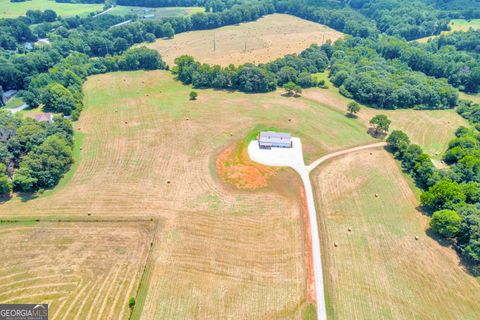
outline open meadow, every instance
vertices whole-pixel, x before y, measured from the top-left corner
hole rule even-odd
[[[252,22],[244,23],[234,26],[228,26],[210,30],[194,31],[178,34],[172,39],[161,39],[147,46],[157,50],[170,66],[174,66],[174,59],[183,54],[191,55],[200,62],[215,64],[226,66],[233,64],[237,65],[249,62],[256,63],[268,62],[287,54],[298,53],[314,43],[321,44],[329,40],[334,41],[342,37],[342,33],[322,25],[285,14],[271,14]]]
[[[0,262],[0,303],[48,303],[50,319],[129,319],[130,311],[128,307],[128,301],[131,296],[135,296],[146,260],[153,234],[154,222],[109,222],[44,222],[4,223],[0,224],[0,241],[2,245],[2,258]]]
[[[9,0],[0,0],[0,18],[15,18],[24,15],[29,10],[41,10],[52,9],[59,15],[64,17],[78,15],[85,15],[91,12],[101,11],[103,8],[103,4],[90,4],[68,3],[61,3],[50,0],[33,0],[22,2],[16,2],[14,3]]]
[[[438,242],[426,233],[428,218],[416,209],[419,204],[409,183],[390,154],[383,150],[357,152],[334,159],[319,166],[312,174],[324,256],[326,292],[328,299],[329,319],[478,319],[480,279],[473,277],[463,268],[455,251],[448,246]]]
[[[200,7],[171,7],[151,8],[147,8],[136,6],[116,6],[108,12],[108,14],[125,16],[123,15],[131,14],[135,15],[141,18],[146,15],[153,15],[152,19],[158,19],[164,17],[172,17],[176,16],[191,15],[200,12],[204,12],[204,8]]]

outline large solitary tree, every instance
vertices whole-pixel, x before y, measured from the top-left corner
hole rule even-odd
[[[387,132],[391,123],[391,121],[386,117],[388,116],[384,115],[380,114],[381,115],[377,115],[372,118],[369,123],[374,126],[375,130],[375,134],[384,133],[382,132]]]
[[[352,116],[360,111],[360,106],[357,102],[353,101],[354,102],[350,102],[347,106],[347,109],[350,115]]]

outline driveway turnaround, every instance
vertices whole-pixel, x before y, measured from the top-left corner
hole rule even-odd
[[[315,289],[315,294],[318,320],[326,320],[326,309],[325,300],[320,246],[317,219],[312,188],[309,173],[321,163],[334,157],[348,153],[371,148],[381,147],[387,144],[383,142],[353,148],[332,153],[318,159],[308,166],[305,165],[302,150],[301,139],[292,137],[292,148],[282,148],[260,149],[257,140],[252,141],[248,147],[248,153],[251,160],[265,165],[274,166],[284,166],[293,168],[300,176],[304,185],[306,196],[310,222],[313,262]]]

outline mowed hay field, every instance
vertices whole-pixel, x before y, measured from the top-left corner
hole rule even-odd
[[[480,29],[480,19],[473,19],[469,20],[461,19],[452,19],[449,25],[451,29],[452,30],[441,32],[441,35],[446,35],[453,32],[458,31],[467,31],[470,29]],[[428,40],[435,38],[439,36],[434,35],[436,36],[431,36],[418,39],[412,41],[418,41],[416,42],[424,43],[428,42]]]
[[[183,54],[191,55],[200,62],[227,66],[231,64],[237,65],[249,62],[256,63],[268,62],[287,54],[298,53],[313,44],[321,44],[328,40],[334,41],[343,36],[341,33],[322,25],[285,14],[272,14],[261,18],[254,22],[243,23],[235,26],[228,26],[211,30],[194,31],[178,34],[173,39],[159,40],[152,44],[146,44],[151,48],[156,49],[170,66],[174,66],[174,59]]]
[[[369,122],[372,117],[378,114],[385,114],[393,122],[390,126],[390,131],[395,130],[401,130],[407,133],[412,142],[418,144],[434,159],[439,160],[447,148],[449,141],[454,138],[456,129],[460,126],[468,126],[468,122],[464,119],[454,110],[417,110],[409,109],[387,110],[378,109],[362,106],[357,121],[361,122],[364,126],[369,126]],[[329,85],[329,89],[318,89],[316,88],[304,90],[303,96],[308,99],[338,109],[346,114],[347,110],[347,106],[352,100],[342,96],[325,75],[322,75]]]
[[[154,229],[154,222],[88,222],[41,222],[37,223],[5,223],[0,225],[0,240],[2,247],[0,266],[0,303],[48,303],[50,319],[129,319],[128,299],[135,294],[142,275]]]
[[[154,15],[155,20],[156,19],[164,17],[169,17],[178,16],[191,15],[195,13],[203,12],[206,10],[201,7],[171,7],[151,8],[147,8],[136,6],[115,6],[112,10],[108,11],[108,14],[117,15],[123,16],[129,14],[133,14],[142,17],[145,15]]]
[[[190,88],[175,81],[170,73],[164,71],[113,73],[89,78],[84,87],[85,107],[75,128],[82,136],[82,145],[73,173],[55,189],[27,202],[18,196],[0,205],[0,216],[9,217],[65,216],[88,219],[87,213],[91,212],[90,220],[101,217],[120,218],[158,218],[164,221],[153,250],[150,283],[141,319],[195,318],[200,319],[250,318],[298,318],[306,304],[306,273],[304,259],[303,210],[300,201],[301,183],[294,173],[286,169],[280,170],[267,187],[254,191],[241,191],[223,183],[215,169],[216,158],[224,150],[242,140],[258,123],[291,131],[309,143],[306,151],[311,159],[336,149],[363,144],[373,141],[360,122],[345,117],[342,113],[302,98],[285,98],[278,92],[256,95],[210,90],[198,90],[198,101],[189,101]]]
[[[315,188],[315,197],[318,213],[325,265],[326,290],[328,298],[329,319],[478,319],[480,315],[480,301],[477,296],[480,291],[480,279],[476,279],[463,269],[454,250],[437,242],[426,233],[428,219],[417,210],[418,202],[397,164],[386,151],[380,149],[372,151],[362,151],[331,160],[317,168],[312,175]],[[414,239],[418,234],[419,240]]]
[[[91,12],[101,11],[103,8],[103,4],[88,4],[66,3],[59,3],[52,0],[33,0],[22,2],[12,2],[9,0],[0,0],[0,18],[14,18],[25,15],[28,10],[41,10],[52,9],[59,15],[64,17],[78,15],[86,15]]]
[[[92,217],[101,216],[145,217],[169,215],[173,211],[191,210],[203,211],[208,209],[210,196],[218,197],[227,203],[242,203],[235,198],[252,195],[234,195],[224,190],[215,177],[214,167],[216,156],[228,146],[242,140],[258,124],[289,131],[303,139],[307,162],[332,151],[377,141],[366,134],[366,127],[359,121],[345,117],[342,111],[324,106],[304,98],[289,98],[281,96],[281,92],[251,95],[242,93],[211,90],[198,90],[199,96],[197,101],[188,100],[191,88],[175,81],[171,73],[164,71],[140,72],[112,73],[89,78],[85,85],[85,108],[75,128],[83,137],[83,145],[68,183],[61,181],[59,187],[29,201],[16,197],[0,205],[0,215],[5,217],[70,216],[84,217],[91,211]],[[252,203],[251,198],[245,203]]]

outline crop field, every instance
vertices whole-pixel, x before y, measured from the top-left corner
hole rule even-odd
[[[364,126],[369,126],[369,120],[374,116],[378,114],[385,114],[392,122],[390,131],[395,129],[404,131],[408,134],[413,143],[419,144],[433,159],[439,160],[446,149],[449,141],[455,137],[454,133],[459,126],[464,125],[468,125],[467,121],[457,114],[455,110],[414,110],[410,109],[388,110],[375,109],[370,107],[362,106],[357,121],[361,122]],[[326,79],[329,89],[317,89],[317,88],[305,90],[303,95],[307,98],[319,103],[335,108],[346,113],[348,103],[353,101],[339,94],[338,89],[333,86],[323,74],[321,79]]]
[[[450,25],[451,30],[448,31],[444,31],[440,34],[444,35],[457,31],[467,31],[471,28],[477,30],[475,29],[480,29],[480,19],[473,19],[469,20],[461,19],[452,19],[449,25]],[[415,41],[423,43],[429,41],[427,40],[435,38],[438,36],[431,36],[422,38],[418,39],[413,41]]]
[[[325,26],[289,15],[281,14],[272,14],[259,19],[254,22],[245,23],[235,26],[228,26],[211,30],[195,31],[178,34],[173,39],[159,40],[152,44],[148,44],[149,48],[157,49],[164,59],[170,66],[174,66],[174,59],[183,54],[191,55],[201,62],[227,66],[231,64],[239,65],[248,62],[256,63],[267,62],[288,54],[298,53],[314,43],[321,44],[329,39],[333,41],[343,36],[341,33]]]
[[[32,0],[24,2],[19,2],[13,3],[8,0],[0,0],[0,18],[15,18],[24,15],[29,10],[41,10],[52,9],[59,15],[64,17],[78,15],[85,15],[91,12],[101,11],[103,8],[103,4],[88,4],[66,3],[60,3],[50,0]]]
[[[173,7],[151,8],[147,8],[135,6],[115,6],[112,10],[108,11],[108,14],[118,15],[122,15],[133,14],[142,17],[145,15],[154,15],[155,20],[156,19],[164,17],[172,17],[176,16],[191,15],[200,12],[204,12],[204,8],[200,7]]]
[[[480,281],[463,269],[454,250],[439,243],[426,233],[427,219],[417,209],[418,203],[409,183],[402,174],[397,164],[385,150],[374,150],[370,156],[370,151],[362,151],[331,160],[317,168],[312,175],[315,188],[321,239],[324,257],[326,292],[328,299],[329,319],[478,319]]]
[[[287,98],[276,92],[254,96],[237,92],[198,90],[198,101],[189,101],[190,88],[175,81],[170,73],[163,71],[113,73],[91,77],[85,84],[85,109],[75,126],[77,141],[74,167],[54,190],[48,191],[36,198],[17,196],[0,204],[0,216],[21,218],[47,216],[91,219],[102,218],[151,218],[165,220],[153,251],[150,283],[141,319],[181,317],[188,318],[230,318],[234,316],[258,318],[298,317],[307,303],[302,204],[300,200],[301,183],[290,170],[280,170],[270,178],[267,186],[253,191],[239,190],[220,179],[216,170],[216,160],[222,152],[240,141],[258,124],[291,131],[307,142],[306,154],[311,159],[336,149],[373,142],[362,123],[345,117],[342,113],[302,98]]]
[[[143,270],[152,238],[154,224],[149,222],[39,222],[37,223],[4,223],[0,225],[0,241],[2,245],[2,258],[0,262],[0,303],[48,303],[50,319],[129,319],[128,299],[135,295]]]

